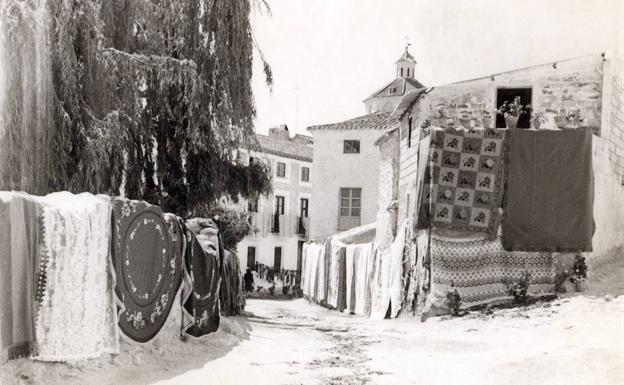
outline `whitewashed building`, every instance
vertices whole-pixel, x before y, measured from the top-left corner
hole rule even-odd
[[[322,240],[336,233],[376,221],[379,191],[380,152],[375,142],[388,131],[399,128],[399,120],[391,115],[407,92],[424,87],[415,78],[415,70],[416,62],[407,49],[395,64],[395,78],[364,100],[366,115],[336,123],[311,126],[307,128],[314,138],[314,160],[312,174],[312,184],[313,188],[312,201],[313,213],[310,226],[310,240]]]
[[[302,135],[296,135],[291,138],[286,125],[270,128],[269,135],[256,135],[260,147],[259,151],[244,151],[243,155],[250,162],[261,161],[269,164],[272,175],[273,192],[269,197],[262,196],[254,202],[244,200],[239,203],[239,207],[252,213],[252,220],[257,232],[241,241],[237,246],[237,253],[241,262],[241,268],[256,266],[256,262],[263,264],[275,269],[301,270],[301,255],[303,244],[308,238],[310,207],[312,192],[311,174],[312,164],[312,138]]]

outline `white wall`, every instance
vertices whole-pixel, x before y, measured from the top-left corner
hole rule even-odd
[[[313,164],[311,179],[313,188],[312,198],[310,228],[310,239],[323,239],[338,232],[339,200],[339,192],[341,187],[362,188],[362,200],[361,225],[372,223],[376,220],[378,193],[379,163],[379,148],[373,143],[386,131],[367,129],[344,130],[336,129],[316,129],[311,131],[314,137]],[[343,140],[360,140],[360,154],[343,154]]]

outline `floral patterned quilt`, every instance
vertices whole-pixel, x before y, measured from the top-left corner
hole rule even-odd
[[[487,233],[495,237],[498,221],[498,209],[501,205],[503,177],[503,148],[507,130],[491,129],[460,130],[447,129],[433,131],[428,164],[423,180],[423,196],[418,215],[418,228],[425,228],[431,225],[435,228],[447,228]]]

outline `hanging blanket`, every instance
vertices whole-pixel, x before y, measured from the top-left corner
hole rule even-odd
[[[354,313],[358,315],[366,315],[370,314],[371,308],[371,284],[372,286],[371,278],[374,258],[374,251],[372,242],[367,244],[353,245],[355,249],[354,254],[355,300]]]
[[[304,296],[309,300],[315,302],[317,301],[318,271],[319,256],[323,249],[322,245],[311,243],[306,243],[303,250],[304,278],[303,284]]]
[[[171,215],[164,216],[159,207],[151,205],[145,202],[129,200],[122,198],[113,198],[113,262],[115,267],[116,281],[115,291],[119,307],[119,326],[124,334],[134,341],[141,342],[148,342],[160,331],[171,309],[174,299],[180,286],[183,267],[182,257],[185,240],[179,222],[175,216]]]
[[[344,311],[347,307],[347,282],[346,275],[347,271],[346,264],[346,248],[342,245],[339,250],[338,259],[338,280],[337,303],[337,308],[340,312]]]
[[[345,248],[345,291],[346,289],[345,298],[345,307],[349,312],[351,314],[355,314],[356,292],[355,261],[359,256],[360,250],[352,245],[347,245]]]
[[[211,252],[204,250],[194,233],[189,229],[185,227],[186,242],[184,281],[182,293],[182,307],[183,311],[182,334],[197,337],[217,331],[220,323],[219,302],[220,270],[216,251]]]
[[[488,233],[491,237],[495,236],[498,223],[498,208],[501,204],[503,175],[503,154],[502,150],[507,130],[490,129],[464,130],[445,129],[433,131],[430,152],[430,164],[425,173],[423,183],[423,198],[419,210],[418,229],[427,228],[430,223],[436,228],[454,229]]]
[[[514,130],[510,132],[509,147],[509,177],[505,210],[504,233],[504,245],[507,250],[537,251],[558,251],[563,252],[592,251],[593,217],[592,133],[587,130],[540,131]]]
[[[220,305],[222,314],[228,316],[239,315],[244,308],[245,302],[242,289],[242,274],[240,268],[239,259],[237,255],[226,250],[224,250],[223,267],[220,290]]]
[[[71,361],[97,357],[104,353],[119,353],[117,321],[113,296],[114,279],[110,261],[111,207],[109,198],[85,193],[77,195],[64,192],[51,194],[40,199],[42,203],[42,232],[40,249],[46,283],[41,300],[36,329],[39,351],[38,359],[48,361]]]
[[[370,318],[375,319],[384,319],[390,307],[390,277],[391,259],[390,248],[383,250],[375,249],[373,253],[373,264],[372,264],[370,289],[371,293],[371,301]]]
[[[318,303],[326,304],[327,298],[327,273],[326,275],[327,268],[326,263],[329,253],[328,249],[331,242],[328,239],[322,247],[318,254],[317,270],[316,275],[316,287],[314,299]]]
[[[507,300],[512,298],[508,293],[506,285],[519,280],[522,276],[523,272],[528,271],[530,275],[529,293],[533,295],[540,295],[554,292],[555,268],[552,254],[543,252],[515,252],[505,251],[500,236],[493,241],[484,240],[447,238],[431,235],[431,248],[433,287],[434,294],[440,303],[444,303],[447,292],[456,288],[461,296],[462,302],[462,309],[499,300]]]
[[[388,286],[391,309],[390,318],[395,318],[398,314],[401,308],[403,299],[403,267],[406,232],[406,226],[405,222],[399,230],[395,239],[390,247],[390,256],[389,279]]]
[[[327,257],[329,266],[328,273],[329,276],[327,288],[327,305],[332,308],[337,309],[338,307],[339,282],[340,270],[340,251],[341,247],[337,241],[333,241],[327,240],[330,244],[330,253]]]
[[[431,146],[431,140],[432,136],[430,132],[426,136],[422,137],[419,144],[417,163],[416,188],[415,198],[416,196],[414,214],[415,216],[412,221],[414,233],[418,229],[426,228],[428,224],[428,216],[423,216],[422,223],[419,223],[419,208],[423,207],[423,202],[425,191],[424,180],[426,171],[428,170]],[[428,188],[430,188],[430,184],[428,184]],[[430,208],[427,205],[427,210]]]
[[[25,194],[12,192],[0,192],[0,366],[7,360],[23,357],[27,357],[36,352],[35,329],[35,270],[38,265],[38,251],[37,210],[39,206],[34,199]]]

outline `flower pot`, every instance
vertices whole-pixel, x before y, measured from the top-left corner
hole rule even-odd
[[[493,119],[491,117],[489,118],[482,117],[481,119],[482,127],[485,128],[492,128],[492,121]]]
[[[459,121],[462,126],[466,129],[470,129],[470,119],[468,118],[459,118]]]
[[[577,279],[575,282],[575,287],[577,292],[581,292],[585,291],[586,287],[586,281],[583,279]]]
[[[566,127],[566,118],[564,117],[559,116],[555,116],[554,119],[556,126],[560,129],[562,129]]]
[[[506,126],[508,129],[512,129],[517,128],[517,124],[518,122],[519,116],[507,115],[503,118],[505,119]]]

